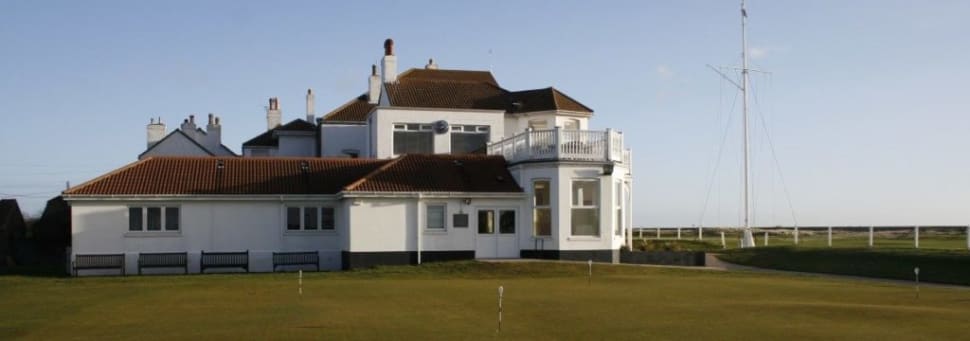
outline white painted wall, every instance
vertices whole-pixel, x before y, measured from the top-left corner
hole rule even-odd
[[[470,110],[464,111],[425,109],[395,108],[378,107],[372,115],[373,123],[371,128],[372,134],[371,142],[374,143],[375,157],[380,158],[388,158],[393,157],[393,124],[398,123],[415,123],[428,124],[443,119],[452,125],[485,125],[490,127],[490,142],[497,142],[505,137],[505,116],[503,111]],[[434,138],[434,153],[450,153],[451,147],[450,132],[445,134],[436,134]]]
[[[211,155],[208,153],[199,146],[184,135],[176,133],[156,144],[151,150],[141,155],[140,159],[152,156],[207,156]]]
[[[343,238],[347,233],[347,217],[343,213],[342,202],[321,200],[303,201],[172,201],[166,202],[129,200],[96,202],[84,201],[72,201],[72,253],[77,254],[106,253],[126,253],[127,273],[137,273],[137,260],[139,252],[189,252],[190,272],[199,272],[198,264],[201,251],[250,251],[250,264],[252,272],[263,272],[272,271],[272,252],[289,251],[319,251],[321,260],[321,269],[340,269],[340,252],[343,248]],[[303,205],[333,205],[337,207],[336,232],[286,232],[284,220],[284,208],[286,204]],[[128,232],[128,206],[179,206],[181,211],[180,232]]]
[[[368,129],[366,125],[325,124],[324,124],[320,126],[321,132],[321,156],[326,157],[339,157],[348,156],[342,152],[347,149],[357,149],[362,157],[368,155],[367,143]]]
[[[275,156],[294,157],[313,157],[317,156],[316,150],[318,142],[315,135],[311,134],[302,134],[302,132],[298,134],[280,134],[279,139],[278,149]]]

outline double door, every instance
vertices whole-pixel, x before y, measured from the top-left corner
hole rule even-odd
[[[506,209],[500,208],[494,209],[478,209],[477,214],[476,258],[520,258],[517,236],[517,210],[509,208]]]

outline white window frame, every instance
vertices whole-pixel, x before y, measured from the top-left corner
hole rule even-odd
[[[552,238],[552,225],[553,212],[551,203],[553,195],[552,194],[552,181],[548,178],[537,178],[532,180],[532,199],[531,197],[533,219],[532,220],[532,236],[536,238]],[[540,209],[548,209],[550,222],[549,235],[541,235],[537,234],[536,217],[536,213]],[[536,204],[536,195],[535,191],[537,182],[544,182],[546,183],[549,196],[547,204],[541,206]]]
[[[486,147],[489,142],[491,138],[491,131],[490,126],[486,125],[459,125],[451,125],[450,134],[470,134],[486,135]],[[449,153],[454,154],[454,144],[450,148]],[[449,134],[449,143],[451,140],[452,136]]]
[[[424,204],[424,213],[423,228],[426,232],[437,233],[446,233],[448,230],[448,212],[447,203],[439,202],[433,202]],[[430,217],[429,210],[433,207],[440,207],[442,210],[442,224],[440,228],[434,228],[430,227]]]
[[[602,188],[600,180],[595,178],[574,178],[570,183],[569,189],[570,191],[570,236],[574,238],[586,238],[597,239],[601,238],[603,231],[603,227],[600,223],[600,208],[602,204],[602,195],[601,197]],[[593,210],[597,218],[596,224],[597,228],[596,234],[574,234],[574,226],[575,222],[572,218],[573,212],[576,209],[580,209]],[[577,201],[577,196],[573,188],[576,182],[588,182],[595,183],[597,191],[595,194],[593,205],[584,205],[581,199]]]
[[[284,233],[291,234],[335,234],[337,230],[337,208],[331,205],[307,204],[292,203],[283,205],[281,226]],[[307,229],[305,220],[306,208],[313,208],[317,210],[316,220],[316,229]],[[299,210],[299,229],[289,229],[289,208],[294,208]],[[323,219],[325,209],[331,209],[333,212],[333,228],[324,228]]]
[[[434,142],[435,138],[434,136],[433,125],[429,123],[417,123],[411,122],[409,123],[400,122],[392,124],[391,143],[391,150],[393,155],[400,155],[395,152],[395,148],[394,133],[397,132],[430,132],[432,135],[432,146],[431,154],[435,153]]]
[[[125,217],[128,222],[125,231],[125,236],[165,236],[180,235],[184,226],[182,216],[183,211],[181,205],[167,204],[134,204],[126,206]],[[148,230],[148,207],[156,208],[160,208],[160,230]],[[169,208],[174,208],[178,210],[178,229],[174,230],[166,230],[167,220],[167,212]],[[130,230],[130,223],[131,209],[138,209],[140,213],[141,230]]]

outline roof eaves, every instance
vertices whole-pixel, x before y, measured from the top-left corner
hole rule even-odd
[[[119,173],[129,169],[135,166],[149,161],[155,158],[153,157],[147,157],[147,158],[138,160],[130,163],[122,167],[85,182],[61,192],[62,195],[70,195],[89,185],[97,182],[101,180]]]

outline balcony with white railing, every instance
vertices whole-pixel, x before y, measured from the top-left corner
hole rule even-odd
[[[487,150],[488,155],[502,155],[510,163],[516,163],[528,161],[587,161],[620,163],[629,165],[631,161],[631,153],[629,149],[624,149],[624,141],[622,132],[609,129],[603,131],[581,130],[565,130],[558,127],[554,129],[527,131],[488,145]]]

